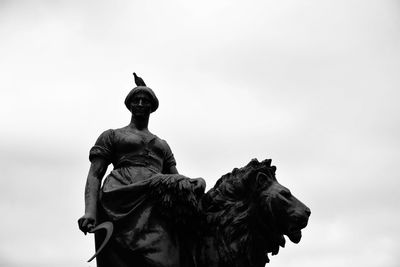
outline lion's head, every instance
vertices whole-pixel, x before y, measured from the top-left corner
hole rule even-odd
[[[229,255],[235,255],[246,259],[233,259],[243,266],[264,266],[266,262],[269,262],[268,253],[275,255],[279,252],[279,247],[284,247],[285,243],[284,235],[288,236],[292,242],[297,243],[301,240],[301,231],[307,224],[311,213],[309,208],[292,195],[289,189],[279,184],[275,177],[276,166],[271,166],[271,160],[258,161],[254,159],[243,168],[236,169],[220,178],[212,189],[206,195],[203,199],[203,208],[206,214],[208,224],[218,231],[217,237],[226,248],[220,253],[223,259],[233,258]]]
[[[271,227],[275,228],[280,233],[289,237],[292,242],[297,243],[301,240],[301,230],[307,226],[308,220],[311,213],[310,209],[295,197],[292,194],[289,189],[278,183],[275,177],[269,176],[262,172],[258,172],[255,183],[258,188],[254,189],[258,198],[258,202],[261,209],[262,213],[266,214],[268,219],[271,220]]]

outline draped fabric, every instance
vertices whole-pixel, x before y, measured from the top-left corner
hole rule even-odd
[[[89,159],[93,162],[98,156],[104,159],[115,167],[105,179],[100,192],[98,204],[98,223],[105,221],[112,221],[114,225],[114,232],[110,241],[97,258],[97,266],[102,267],[154,266],[163,267],[194,266],[193,251],[193,246],[184,234],[191,232],[190,226],[186,219],[196,215],[197,209],[197,198],[193,191],[193,184],[189,178],[178,174],[167,174],[163,172],[176,164],[174,157],[167,143],[155,135],[143,136],[125,129],[109,130],[102,133],[90,151]],[[96,233],[96,247],[100,245],[104,237],[102,233]]]

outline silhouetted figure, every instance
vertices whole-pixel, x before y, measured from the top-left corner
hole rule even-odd
[[[150,132],[148,128],[150,114],[158,109],[159,103],[154,91],[147,87],[142,79],[133,73],[137,86],[129,92],[124,103],[131,114],[131,121],[126,127],[103,131],[90,151],[89,158],[91,164],[87,180],[85,194],[85,213],[78,221],[79,227],[84,233],[95,232],[97,267],[264,267],[269,261],[269,254],[276,255],[285,244],[285,235],[294,243],[300,242],[302,235],[302,229],[306,227],[311,213],[310,209],[293,195],[290,190],[279,183],[275,176],[276,167],[271,165],[271,160],[258,161],[254,159],[240,169],[236,168],[221,177],[211,189],[204,195],[205,182],[202,178],[192,179],[178,173],[174,156],[167,142]],[[113,164],[113,169],[102,182],[109,164]],[[95,229],[107,229],[105,233]]]
[[[132,266],[149,267],[187,267],[194,266],[194,249],[191,235],[196,232],[193,228],[195,220],[191,219],[191,214],[196,214],[198,209],[198,200],[205,191],[205,182],[202,178],[192,179],[179,174],[176,165],[174,156],[167,142],[149,131],[148,126],[150,114],[158,108],[158,100],[153,90],[147,87],[142,79],[133,72],[137,86],[131,90],[125,100],[125,105],[131,113],[131,122],[123,128],[105,130],[99,137],[90,151],[89,158],[91,164],[87,180],[85,194],[85,214],[79,220],[79,227],[84,233],[93,231],[94,227],[104,222],[109,222],[114,226],[111,238],[96,258],[98,267],[128,267]],[[99,250],[105,237],[103,232],[95,232],[96,249]],[[113,169],[101,183],[109,164],[113,164]]]

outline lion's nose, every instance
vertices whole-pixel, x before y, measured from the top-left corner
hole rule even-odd
[[[311,214],[311,210],[307,207],[305,211],[306,215],[309,217]]]

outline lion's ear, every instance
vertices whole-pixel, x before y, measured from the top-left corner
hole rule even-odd
[[[251,192],[256,191],[260,188],[264,188],[268,187],[272,184],[273,180],[269,175],[263,172],[259,171],[258,172],[248,176],[244,181],[246,188],[251,191]]]

